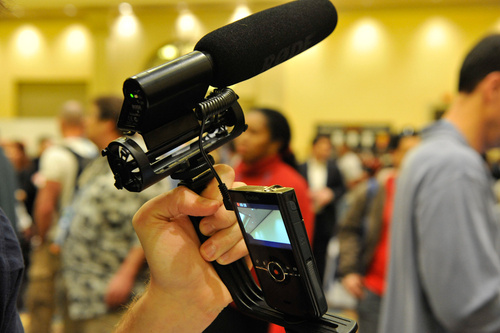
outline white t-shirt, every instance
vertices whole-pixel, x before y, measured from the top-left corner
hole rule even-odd
[[[71,202],[73,195],[78,168],[78,163],[77,159],[72,152],[65,147],[71,148],[75,152],[85,158],[96,158],[98,151],[96,147],[89,139],[78,137],[70,137],[63,140],[61,144],[57,144],[50,147],[43,153],[40,159],[40,166],[39,173],[44,182],[49,181],[57,182],[61,184],[61,195],[59,199],[59,212]],[[58,219],[57,213],[54,219]]]
[[[312,191],[316,191],[321,190],[326,187],[328,175],[327,164],[319,162],[316,159],[312,158],[309,160],[308,173],[308,178],[309,186]]]

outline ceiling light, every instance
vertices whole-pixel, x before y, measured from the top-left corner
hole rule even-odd
[[[25,56],[30,56],[35,54],[39,50],[41,43],[41,38],[39,32],[35,27],[29,25],[21,28],[17,36],[16,43],[17,48],[20,53]]]
[[[187,41],[196,40],[201,34],[201,24],[196,16],[188,9],[184,6],[180,11],[180,13],[175,23],[175,25],[177,36],[181,41]]]
[[[123,2],[119,4],[118,8],[121,15],[133,15],[133,10],[132,5],[126,2]]]
[[[163,60],[167,61],[172,60],[178,57],[180,52],[179,51],[178,47],[172,44],[167,44],[158,50],[158,57]]]
[[[230,20],[230,22],[234,22],[241,19],[246,17],[250,15],[252,13],[251,12],[246,3],[240,3],[236,8]]]

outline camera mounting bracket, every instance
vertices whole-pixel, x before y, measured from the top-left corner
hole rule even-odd
[[[175,179],[181,180],[179,185],[186,186],[197,193],[201,193],[208,183],[213,179],[213,175],[199,148],[199,142],[192,137],[188,137],[180,149],[171,149],[172,145],[170,141],[164,145],[154,142],[154,148],[145,153],[136,142],[128,138],[121,138],[110,143],[102,153],[108,158],[108,162],[115,177],[115,186],[120,189],[124,188],[133,192],[138,192],[170,175]],[[285,327],[286,331],[290,333],[328,332],[339,333],[347,333],[356,332],[358,326],[355,321],[327,313],[321,317],[314,319],[290,317],[268,306],[265,301],[262,292],[255,282],[243,258],[229,265],[221,265],[216,262],[212,263],[216,271],[228,289],[238,309],[247,315]],[[240,135],[246,128],[243,112],[235,96],[227,98],[221,95],[230,96],[232,91],[228,93],[227,88],[222,91],[216,91],[206,100],[205,107],[200,108],[209,114],[208,120],[207,133],[202,139],[202,149],[209,152]],[[200,217],[190,217],[201,243],[208,239],[199,230]],[[176,146],[179,139],[175,137],[170,140],[176,140]],[[149,142],[145,136],[146,145]]]

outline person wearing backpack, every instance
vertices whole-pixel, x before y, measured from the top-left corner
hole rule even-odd
[[[35,199],[34,210],[34,221],[36,228],[36,235],[32,240],[31,266],[28,271],[28,281],[26,305],[32,325],[26,332],[50,333],[53,318],[56,308],[56,281],[59,275],[60,265],[59,254],[50,249],[57,229],[57,222],[61,213],[71,201],[75,190],[76,179],[82,167],[83,160],[95,158],[97,154],[97,149],[93,143],[85,137],[85,125],[84,108],[79,102],[72,100],[64,103],[59,113],[58,118],[62,139],[60,143],[51,146],[41,155],[39,173],[41,181],[38,185],[38,191]]]

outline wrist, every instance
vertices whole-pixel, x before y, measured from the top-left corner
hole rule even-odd
[[[201,322],[207,322],[207,327],[232,300],[229,292],[223,284],[215,286],[207,285],[205,281],[200,281],[198,285],[194,285],[189,290],[185,288],[172,290],[166,290],[156,285],[152,278],[146,292],[159,303],[163,300],[167,300],[176,304],[181,312],[187,317],[192,316],[192,320],[197,320]]]
[[[204,298],[204,294],[189,293],[178,291],[167,292],[156,286],[152,281],[145,292],[130,309],[123,318],[118,327],[115,333],[131,333],[147,331],[168,332],[202,332],[218,315],[226,305],[220,300],[214,302],[212,297],[212,303]]]

